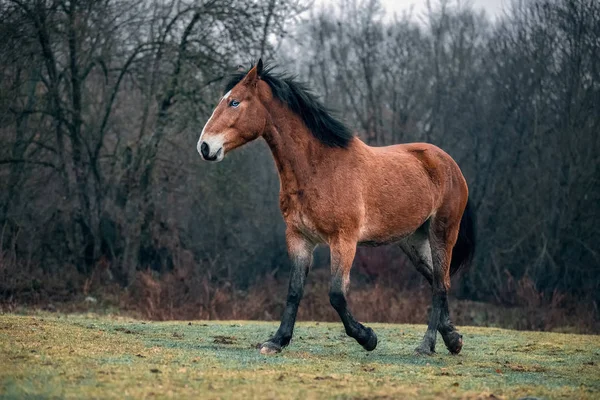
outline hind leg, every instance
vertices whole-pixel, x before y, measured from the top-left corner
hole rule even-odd
[[[415,268],[423,275],[430,285],[432,285],[433,279],[433,275],[432,258],[428,235],[429,229],[429,221],[428,221],[418,229],[413,234],[402,240],[399,244],[404,253],[408,256]]]
[[[449,219],[438,216],[431,223],[429,230],[428,237],[431,250],[432,272],[432,309],[429,319],[427,331],[420,346],[415,351],[421,354],[432,354],[435,350],[437,331],[439,331],[449,351],[454,354],[458,354],[462,347],[462,336],[456,330],[450,320],[448,307],[447,292],[450,286],[450,263],[453,249],[458,233],[458,223],[450,223]]]
[[[377,337],[371,328],[366,327],[360,323],[356,321],[347,306],[346,296],[349,284],[350,271],[356,250],[356,241],[341,240],[339,239],[330,242],[331,256],[331,278],[329,295],[331,304],[338,313],[343,323],[347,335],[352,337],[364,348],[368,351],[374,350],[377,345]]]
[[[433,264],[431,248],[429,238],[429,224],[428,222],[400,243],[400,246],[416,268],[426,279],[433,288]],[[462,346],[462,336],[458,334],[450,320],[447,299],[447,295],[442,295],[440,317],[438,325],[438,330],[442,336],[447,347],[451,353],[459,353]],[[419,351],[421,352],[428,353],[427,351]]]

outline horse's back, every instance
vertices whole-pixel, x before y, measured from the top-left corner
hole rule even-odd
[[[437,146],[429,143],[420,142],[399,144],[381,147],[375,147],[367,146],[369,150],[375,154],[376,158],[380,159],[381,169],[387,170],[391,173],[395,173],[396,168],[404,174],[408,174],[414,177],[413,174],[420,175],[421,178],[425,177],[429,180],[421,182],[419,178],[412,183],[429,186],[431,184],[436,187],[440,188],[448,184],[453,184],[457,182],[466,184],[461,171],[457,164],[451,156],[443,150]]]
[[[413,143],[405,143],[379,147],[366,146],[373,152],[385,158],[392,159],[400,157],[414,157],[423,162],[425,160],[436,165],[436,160],[443,161],[453,160],[446,152],[434,144],[422,142],[415,142]]]

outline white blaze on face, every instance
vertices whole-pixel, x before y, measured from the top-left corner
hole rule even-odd
[[[199,139],[197,143],[197,151],[203,158],[201,150],[202,143],[206,143],[209,149],[209,157],[217,156],[216,161],[221,161],[224,156],[223,144],[224,146],[224,134],[212,133],[206,137],[205,134],[206,128],[212,119],[216,110],[216,107],[211,116],[205,125],[202,131]],[[223,96],[219,103],[225,100],[230,96],[231,90]]]

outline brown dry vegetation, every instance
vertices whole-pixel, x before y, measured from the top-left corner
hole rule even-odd
[[[215,283],[206,275],[195,275],[193,267],[186,270],[176,268],[171,272],[159,274],[149,270],[138,272],[135,284],[126,289],[111,280],[106,266],[100,265],[89,278],[82,277],[76,271],[65,268],[59,277],[44,275],[41,270],[22,265],[20,270],[1,276],[7,286],[20,290],[14,297],[21,300],[0,302],[0,310],[30,312],[35,309],[65,312],[95,311],[93,312],[129,315],[152,320],[279,320],[284,305],[288,281],[268,275],[243,290],[237,289],[230,283]],[[596,310],[578,307],[576,302],[559,293],[549,298],[536,291],[529,279],[524,278],[516,283],[515,306],[508,307],[469,300],[453,298],[450,303],[451,314],[458,325],[503,327],[522,330],[539,330],[581,333],[599,333],[600,326]],[[400,271],[368,280],[365,274],[356,273],[350,295],[350,306],[360,321],[421,324],[426,321],[431,301],[427,283],[422,279],[414,280],[409,287],[404,279],[413,274]],[[329,304],[328,289],[329,270],[322,267],[313,270],[309,276],[304,298],[300,306],[298,318],[305,321],[339,321],[339,317]]]

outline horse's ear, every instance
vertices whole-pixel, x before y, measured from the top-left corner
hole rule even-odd
[[[259,60],[256,67],[257,69],[257,73],[258,77],[261,77],[263,72],[263,63],[262,58],[259,58]]]
[[[257,81],[258,81],[263,70],[263,66],[262,59],[259,59],[258,63],[252,68],[250,70],[244,79],[244,84],[248,85],[249,86],[256,86]]]

